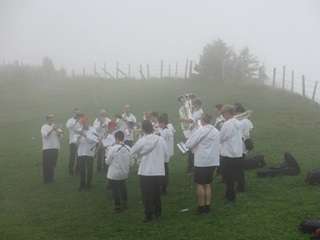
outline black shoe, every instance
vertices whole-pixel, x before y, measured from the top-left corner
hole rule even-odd
[[[204,210],[205,207],[203,206],[198,206],[198,207],[196,211],[196,215],[201,215],[205,213]]]
[[[210,213],[211,210],[209,205],[205,205],[207,206],[204,206],[204,208],[203,212],[206,214]]]
[[[121,210],[120,206],[118,206],[114,208],[114,213],[120,213],[121,211]]]
[[[144,218],[143,223],[147,223],[152,222],[152,218]]]

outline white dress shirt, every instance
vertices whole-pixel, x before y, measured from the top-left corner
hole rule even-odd
[[[107,178],[113,180],[124,180],[128,178],[129,170],[130,170],[131,160],[130,152],[131,150],[129,146],[122,144],[116,144],[110,148],[108,152],[108,154],[105,161],[108,166]]]
[[[84,131],[83,136],[80,136],[78,139],[78,156],[88,156],[92,157],[95,155],[96,145],[99,141],[97,134],[94,128],[90,126],[89,130]]]
[[[242,136],[243,142],[243,149],[244,153],[247,153],[248,151],[245,145],[245,140],[249,139],[250,137],[250,133],[253,128],[253,123],[248,119],[242,119],[241,121],[240,119],[241,129]]]
[[[174,136],[172,130],[171,130],[168,128],[159,128],[159,131],[160,135],[165,141],[167,145],[168,149],[169,157],[167,161],[165,162],[169,162],[171,157],[174,155]]]
[[[140,162],[139,166],[138,175],[145,176],[165,176],[164,163],[168,161],[169,155],[167,144],[163,138],[157,135],[153,134],[148,134],[139,139],[134,145],[131,150],[131,155],[140,158]]]
[[[220,134],[221,152],[221,156],[226,157],[233,158],[237,158],[242,157],[243,153],[243,144],[241,128],[241,124],[237,119],[233,118],[226,120],[221,129]]]
[[[66,124],[66,128],[68,129],[69,135],[69,144],[76,143],[79,136],[78,132],[81,131],[81,126],[78,120],[72,117],[72,118],[69,119]]]
[[[108,126],[108,125],[111,121],[112,120],[107,117],[102,120],[104,121],[100,121],[100,119],[99,118],[95,119],[94,123],[93,124],[94,129],[95,127],[96,133],[97,133],[99,137],[103,137],[105,133],[105,131]]]
[[[194,167],[206,167],[219,166],[220,160],[220,139],[219,132],[214,126],[207,124],[193,132],[187,141],[186,146],[194,152]]]
[[[52,149],[60,149],[60,144],[59,137],[58,133],[54,130],[53,131],[54,125],[55,124],[50,125],[48,124],[44,124],[41,128],[42,144],[42,148],[43,150]]]

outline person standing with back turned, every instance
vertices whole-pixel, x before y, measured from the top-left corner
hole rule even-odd
[[[151,222],[154,216],[157,220],[161,215],[162,210],[161,207],[161,184],[163,183],[163,179],[165,175],[165,163],[169,157],[168,147],[164,139],[161,137],[153,133],[153,127],[152,123],[148,120],[144,120],[142,123],[142,129],[145,135],[137,141],[134,145],[131,150],[131,155],[137,157],[140,161],[138,172],[138,174],[140,177],[140,184],[142,195],[143,200],[145,217],[144,222]]]
[[[225,121],[221,129],[220,134],[221,152],[220,150],[221,160],[221,171],[226,187],[226,191],[225,196],[227,200],[227,203],[233,203],[236,198],[235,183],[240,177],[242,166],[243,149],[242,140],[241,125],[239,121],[234,117],[234,107],[231,105],[224,105],[221,111]]]

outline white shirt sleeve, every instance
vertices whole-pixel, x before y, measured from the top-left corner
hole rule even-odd
[[[109,152],[108,150],[107,156],[105,160],[106,165],[110,165],[112,163],[114,152],[114,148],[112,148],[112,150],[111,148]]]
[[[200,131],[203,129],[199,129],[197,130],[192,134],[191,135],[188,139],[186,143],[187,148],[191,149],[195,147],[199,142],[201,140],[201,136]]]

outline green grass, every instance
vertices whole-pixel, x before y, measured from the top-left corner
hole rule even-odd
[[[77,81],[0,81],[0,239],[42,239],[75,239],[79,240],[118,239],[234,239],[309,239],[309,235],[304,235],[297,231],[297,226],[305,217],[320,217],[320,188],[305,185],[304,178],[306,170],[320,166],[320,154],[318,142],[320,134],[320,112],[318,106],[298,96],[256,85],[222,85],[202,82],[164,81],[131,81],[107,82],[92,79]],[[110,193],[105,191],[105,176],[95,174],[93,182],[94,186],[91,192],[77,192],[79,178],[69,177],[67,173],[68,146],[65,139],[60,155],[56,173],[56,182],[51,185],[43,185],[41,179],[41,150],[40,127],[47,112],[56,113],[58,123],[65,123],[73,107],[78,106],[93,119],[99,108],[106,108],[113,113],[120,111],[123,105],[129,102],[137,116],[141,116],[143,111],[154,110],[168,113],[173,122],[177,123],[177,107],[176,98],[179,94],[191,91],[197,93],[203,100],[206,110],[211,111],[215,104],[239,101],[254,111],[253,118],[255,129],[253,133],[257,152],[264,153],[269,164],[277,163],[282,159],[283,151],[290,151],[295,155],[302,167],[302,175],[295,177],[280,177],[269,179],[258,179],[253,171],[247,172],[248,192],[239,196],[235,208],[229,208],[224,205],[224,187],[217,178],[214,183],[213,213],[207,216],[194,216],[192,210],[196,208],[195,191],[192,181],[185,173],[186,159],[177,152],[170,164],[171,178],[168,196],[163,198],[163,217],[159,223],[142,224],[143,212],[136,172],[132,172],[128,182],[129,196],[129,210],[122,214],[113,214]],[[191,212],[179,213],[182,208],[190,208]],[[177,139],[182,135],[179,131]]]

